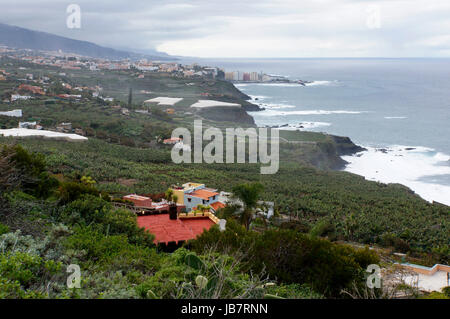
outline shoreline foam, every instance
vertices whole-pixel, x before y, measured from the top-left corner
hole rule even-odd
[[[397,145],[383,148],[365,147],[368,150],[351,156],[341,156],[345,161],[349,162],[344,170],[353,173],[363,176],[369,180],[385,183],[397,183],[407,186],[424,199],[430,202],[434,201],[450,205],[450,186],[436,183],[429,183],[422,180],[424,177],[431,176],[447,175],[450,174],[450,167],[443,164],[450,159],[450,156],[426,147],[404,146]]]

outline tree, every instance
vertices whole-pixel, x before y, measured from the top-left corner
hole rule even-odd
[[[233,187],[232,191],[233,193],[233,197],[238,199],[242,202],[243,206],[240,215],[241,222],[245,227],[248,230],[251,222],[255,215],[259,197],[264,188],[262,184],[258,183],[246,183]]]
[[[8,189],[13,187],[19,184],[19,178],[17,170],[14,167],[11,161],[12,154],[0,154],[0,196]]]
[[[132,102],[132,89],[130,86],[129,90],[128,101],[128,108],[131,108]]]
[[[172,201],[174,194],[173,190],[169,188],[169,189],[166,190],[165,194],[166,200],[170,201],[168,202]]]
[[[178,200],[178,196],[174,194],[173,190],[170,188],[166,190],[165,195],[166,200],[172,204],[175,204]]]

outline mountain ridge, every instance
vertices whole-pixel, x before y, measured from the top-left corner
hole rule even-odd
[[[146,58],[164,60],[176,60],[176,58],[163,53],[160,55],[152,55],[121,50],[98,45],[94,43],[87,41],[73,39],[46,32],[32,30],[16,26],[5,24],[0,22],[0,45],[22,49],[27,49],[47,51],[61,51],[94,58],[123,59],[128,58],[133,59]]]

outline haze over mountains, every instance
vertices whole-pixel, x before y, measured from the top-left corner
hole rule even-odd
[[[64,37],[44,32],[36,31],[0,23],[0,45],[22,49],[26,49],[50,51],[56,51],[60,50],[66,53],[73,53],[79,55],[96,58],[119,59],[129,58],[134,59],[146,58],[150,59],[167,60],[175,60],[176,58],[170,56],[165,53],[154,51],[148,51],[145,53],[131,52],[127,50],[121,50],[100,46],[91,42],[77,40]]]

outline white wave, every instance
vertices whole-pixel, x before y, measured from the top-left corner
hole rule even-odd
[[[312,110],[290,111],[284,111],[268,110],[264,110],[266,111],[262,111],[258,112],[258,115],[269,116],[275,116],[304,115],[320,115],[341,114],[356,114],[367,113],[367,111],[358,111],[336,110],[333,111],[329,110]]]
[[[323,80],[321,81],[313,81],[309,83],[305,83],[305,86],[328,86],[337,85],[338,83],[338,81],[337,80],[331,81]]]
[[[252,101],[256,101],[263,100],[269,97],[266,96],[258,95],[249,95]]]
[[[329,126],[331,125],[331,123],[325,122],[301,122],[303,123],[295,124],[290,124],[287,126],[280,127],[274,129],[283,130],[295,131],[298,130],[307,130],[316,128],[320,127]]]
[[[386,119],[407,119],[407,117],[403,116],[389,116],[391,117],[387,116],[389,117],[383,117]]]
[[[304,129],[310,129],[314,128],[327,126],[331,126],[331,123],[325,122],[304,122],[300,125],[302,125]]]
[[[264,82],[253,82],[251,83],[235,83],[234,86],[240,88],[244,88],[249,86],[250,85],[262,86],[283,87],[288,87],[292,88],[299,87],[303,87],[303,84],[294,82],[288,83]],[[329,81],[331,80],[316,80],[318,81],[313,81],[305,83],[304,82],[304,86],[311,87],[316,86],[334,86],[339,85],[339,81],[335,80]]]
[[[290,108],[294,108],[297,106],[293,105],[280,103],[262,103],[258,105],[267,109],[283,109]]]
[[[426,182],[420,179],[429,176],[437,176],[450,174],[450,167],[441,164],[446,161],[450,160],[450,156],[442,153],[437,152],[433,149],[425,147],[420,147],[395,145],[383,149],[371,147],[366,147],[368,150],[352,156],[342,156],[349,163],[344,170],[364,176],[368,179],[385,183],[400,183],[410,188],[427,201],[435,201],[450,205],[450,186]]]
[[[293,87],[299,88],[297,87],[302,87],[304,86],[298,83],[254,83],[254,85],[263,86],[280,87],[288,87],[295,88]]]

